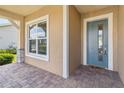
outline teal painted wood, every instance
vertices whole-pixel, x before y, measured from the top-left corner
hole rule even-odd
[[[93,65],[104,68],[108,68],[108,19],[103,19],[105,20],[102,20],[90,22],[87,23],[87,64],[92,65]],[[104,39],[99,38],[99,33],[98,26],[101,25],[101,23],[103,27],[101,28],[103,28],[102,33],[103,31],[102,38]],[[99,45],[102,43],[99,43],[99,39],[101,40],[103,44],[102,48],[99,48]],[[101,52],[98,52],[98,48],[99,50]]]

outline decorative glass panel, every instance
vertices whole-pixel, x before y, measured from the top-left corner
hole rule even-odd
[[[103,47],[103,24],[99,24],[101,25],[98,25],[98,59],[99,61],[103,61],[103,50],[104,52]]]
[[[47,53],[46,54],[47,47],[46,49],[47,43],[46,39],[39,39],[38,42],[38,54],[46,55]]]
[[[47,33],[46,28],[46,21],[44,22],[38,23],[37,32],[37,36],[38,38],[42,38],[46,37]]]
[[[29,52],[34,53],[36,53],[36,40],[29,40]]]
[[[29,38],[31,39],[35,39],[37,36],[37,29],[36,24],[29,26]]]

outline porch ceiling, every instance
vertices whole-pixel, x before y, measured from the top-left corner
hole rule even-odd
[[[24,16],[29,15],[32,13],[45,6],[46,5],[0,5],[0,8],[14,13],[19,14]],[[75,6],[77,9],[81,14],[84,13],[90,12],[102,9],[107,7],[111,5],[75,5]]]
[[[45,6],[43,5],[0,5],[0,8],[11,12],[25,16],[30,14],[34,12],[43,7]]]
[[[111,5],[75,5],[75,6],[77,9],[81,14],[84,13],[95,11],[105,8]]]

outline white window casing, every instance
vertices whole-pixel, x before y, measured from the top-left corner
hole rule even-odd
[[[34,20],[26,22],[25,31],[25,42],[26,40],[25,45],[25,53],[26,51],[25,55],[33,58],[45,61],[49,61],[49,16],[47,15],[45,16],[43,16]],[[46,22],[46,29],[47,33],[46,38],[33,39],[36,40],[36,53],[33,53],[29,52],[29,42],[30,38],[29,37],[29,32],[28,28],[29,30],[29,25],[37,24],[36,25],[39,23],[41,23],[42,22]],[[44,40],[42,39],[46,39],[46,44],[47,42],[46,47],[46,55],[39,54],[37,53],[38,49],[38,41],[39,39]]]

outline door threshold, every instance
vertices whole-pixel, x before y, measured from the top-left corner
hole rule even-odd
[[[104,69],[108,70],[108,68],[99,67],[95,65],[87,65],[91,67],[91,68],[98,69]]]

